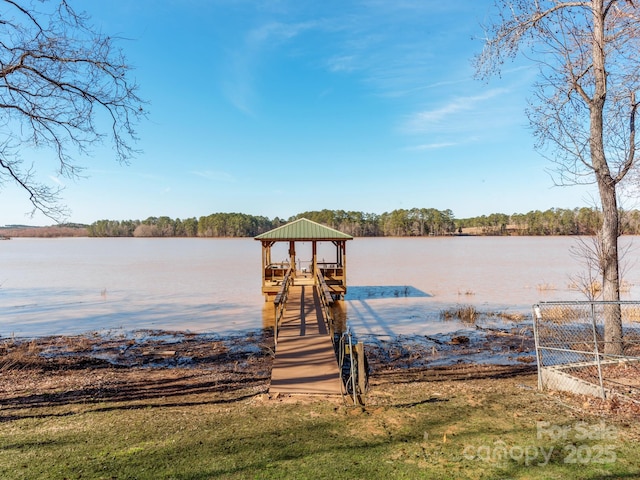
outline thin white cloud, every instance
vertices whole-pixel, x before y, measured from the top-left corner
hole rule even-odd
[[[329,96],[333,94],[333,90],[332,88],[328,88],[324,90],[318,95],[319,100]]]
[[[418,145],[408,147],[404,150],[411,151],[416,151],[435,150],[447,148],[454,147],[458,145],[458,143],[452,142],[441,142],[439,143],[434,143]]]
[[[265,45],[269,47],[273,47],[279,43],[284,42],[297,36],[303,32],[311,29],[316,26],[316,22],[287,23],[279,22],[271,22],[262,25],[250,31],[247,36],[247,45],[251,48],[257,48],[262,49]]]
[[[326,46],[331,53],[324,59],[324,66],[329,72],[354,73],[376,94],[387,97],[401,97],[418,93],[426,83],[440,83],[462,78],[470,82],[472,73],[469,61],[461,63],[455,59],[462,55],[471,57],[473,50],[472,40],[467,44],[458,41],[463,37],[469,38],[479,27],[472,17],[460,15],[461,11],[467,11],[478,0],[458,0],[454,2],[440,2],[433,0],[403,0],[392,2],[384,0],[363,0],[347,13],[334,15],[331,20],[321,24]],[[442,54],[452,42],[459,45],[459,55],[453,56]]]
[[[315,22],[286,23],[273,21],[261,25],[248,31],[244,37],[244,44],[230,50],[230,76],[224,83],[223,88],[229,101],[239,110],[250,116],[254,116],[254,106],[258,97],[255,87],[261,64],[265,59],[269,51],[275,49],[306,31],[315,27]]]
[[[405,124],[404,129],[410,133],[418,133],[432,130],[454,122],[460,123],[460,114],[467,114],[471,112],[475,112],[478,108],[484,106],[486,102],[506,93],[505,89],[491,89],[479,95],[458,97],[454,98],[447,103],[436,108],[415,113],[409,117]]]
[[[368,88],[367,93],[389,98],[413,98],[415,102],[424,99],[427,90],[472,80],[469,61],[462,65],[452,57],[442,57],[443,47],[463,35],[470,37],[476,24],[468,19],[461,21],[460,12],[473,4],[472,0],[444,3],[433,0],[402,0],[395,2],[380,0],[363,0],[342,11],[335,11],[319,6],[300,7],[296,2],[282,2],[278,9],[263,11],[261,21],[248,25],[235,45],[227,45],[229,56],[227,75],[223,83],[223,89],[230,103],[239,110],[254,117],[260,98],[260,73],[264,65],[285,46],[293,48],[299,57],[333,74],[350,75]],[[319,38],[318,43],[304,43],[298,38],[308,33]],[[472,48],[466,46],[463,55],[471,54]]]
[[[327,68],[332,72],[351,72],[356,71],[358,67],[355,55],[341,55],[330,58],[327,62]]]
[[[332,73],[353,75],[370,89],[370,93],[391,97],[404,97],[419,94],[425,83],[447,82],[451,78],[470,78],[470,72],[454,71],[450,59],[441,57],[442,46],[460,35],[469,35],[468,24],[460,21],[460,10],[467,10],[472,0],[442,4],[434,0],[402,0],[394,3],[381,0],[363,0],[352,5],[343,11],[309,5],[302,7],[295,2],[284,2],[275,10],[262,11],[262,21],[249,26],[239,38],[237,44],[227,46],[229,54],[228,75],[222,85],[229,101],[239,110],[253,116],[260,97],[259,76],[262,67],[273,53],[285,46],[293,46],[300,57]],[[298,38],[309,32],[320,39],[317,44],[299,43]]]
[[[433,90],[445,87],[451,87],[463,84],[472,84],[473,80],[470,76],[457,78],[444,80],[425,85],[421,85],[409,88],[405,90],[398,88],[395,90],[386,92],[381,96],[391,98],[412,96],[419,95],[426,91]]]
[[[252,106],[254,102],[255,95],[252,84],[248,76],[242,75],[237,75],[235,80],[225,82],[223,86],[223,90],[226,94],[228,101],[238,110],[251,117],[255,116]]]
[[[225,172],[206,170],[208,171],[191,171],[190,173],[197,176],[210,180],[218,182],[222,182],[231,183],[235,182],[235,177]]]
[[[161,182],[159,181],[164,181],[164,176],[155,174],[156,173],[150,173],[140,172],[136,174],[136,175],[146,180],[152,181],[156,181]]]
[[[58,177],[50,175],[49,176],[50,180],[62,187],[65,187],[65,185],[63,181]]]

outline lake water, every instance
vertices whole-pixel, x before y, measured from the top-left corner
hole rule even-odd
[[[272,308],[261,296],[261,244],[251,239],[209,239],[77,238],[45,239],[16,238],[0,242],[0,336],[30,337],[34,336],[146,329],[177,330],[224,334],[262,328],[269,319]],[[571,287],[573,279],[585,273],[587,267],[570,253],[578,239],[565,237],[432,237],[428,238],[357,238],[347,243],[348,293],[344,303],[348,323],[356,333],[370,335],[422,335],[444,333],[460,327],[457,323],[440,321],[440,312],[460,305],[472,305],[481,311],[529,313],[532,304],[545,300],[585,300],[585,295]],[[640,282],[640,267],[634,263],[637,237],[623,237],[622,244],[631,248],[624,258],[625,299],[637,299]],[[298,257],[303,261],[311,259],[311,244],[297,244]],[[275,247],[273,261],[286,258],[286,245],[281,252]],[[321,250],[318,256],[331,261],[333,249]]]

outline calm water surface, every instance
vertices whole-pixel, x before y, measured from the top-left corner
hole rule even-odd
[[[195,332],[228,333],[262,328],[270,310],[260,292],[261,245],[252,239],[187,239],[95,238],[17,239],[0,242],[0,336],[27,336],[144,329],[189,330]],[[528,313],[532,304],[541,300],[584,300],[585,296],[571,287],[573,279],[585,272],[586,266],[570,254],[577,239],[562,237],[455,237],[451,238],[358,238],[347,243],[348,293],[345,304],[348,322],[357,333],[379,335],[442,333],[460,327],[454,322],[441,322],[440,311],[459,305],[473,305],[481,311],[510,311]],[[624,299],[637,299],[640,282],[640,267],[635,263],[637,238],[625,237],[621,242],[632,247],[625,257],[625,279],[630,287]],[[311,259],[310,244],[297,244],[299,258],[304,261]],[[319,255],[326,260],[332,259],[333,249],[321,250]],[[278,260],[278,250],[274,248],[274,260]],[[286,259],[286,247],[281,256]]]

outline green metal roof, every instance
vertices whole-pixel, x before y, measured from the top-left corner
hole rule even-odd
[[[314,240],[318,241],[345,240],[350,240],[354,237],[339,231],[309,220],[305,218],[301,218],[255,237],[256,240],[289,241],[307,241]]]

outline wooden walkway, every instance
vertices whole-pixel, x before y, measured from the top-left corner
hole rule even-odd
[[[276,356],[273,366],[269,393],[302,394],[341,394],[341,383],[338,366],[332,343],[326,328],[320,303],[313,285],[303,286],[290,286],[285,313],[281,321],[276,350]]]

